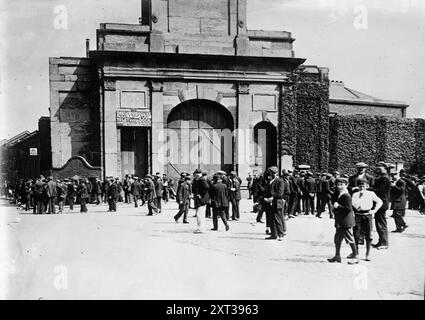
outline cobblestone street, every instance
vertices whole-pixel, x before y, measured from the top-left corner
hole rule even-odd
[[[334,255],[333,237],[334,233],[333,221],[324,214],[322,220],[311,216],[301,216],[287,221],[288,233],[283,242],[265,240],[265,225],[255,223],[255,214],[250,212],[252,203],[247,200],[241,200],[241,221],[230,223],[230,231],[225,232],[223,224],[219,220],[219,232],[210,231],[212,220],[207,220],[207,232],[203,234],[193,234],[197,222],[192,209],[189,214],[189,224],[175,223],[172,216],[178,211],[175,201],[164,205],[163,213],[152,217],[146,216],[147,206],[136,208],[131,205],[118,204],[118,213],[107,213],[106,205],[97,206],[91,205],[87,214],[81,214],[77,205],[75,212],[61,215],[33,215],[9,206],[0,207],[1,221],[1,233],[7,237],[7,251],[2,249],[2,272],[7,274],[5,298],[12,299],[237,299],[424,299],[425,235],[425,218],[416,211],[408,211],[406,220],[409,227],[403,234],[390,233],[390,250],[372,251],[370,263],[364,260],[365,247],[360,248],[360,265],[348,265],[345,258],[341,264],[329,264],[326,259]],[[350,252],[349,247],[343,243],[342,256],[347,256]],[[389,230],[394,230],[394,221],[389,219]],[[374,232],[374,243],[377,236]]]

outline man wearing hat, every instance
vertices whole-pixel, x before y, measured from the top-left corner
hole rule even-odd
[[[358,190],[357,184],[357,180],[360,179],[366,180],[369,186],[369,187],[373,188],[374,182],[374,177],[366,173],[366,169],[369,168],[367,164],[363,162],[360,162],[356,164],[357,172],[356,174],[349,177],[349,184],[348,189],[351,195],[352,194]]]
[[[239,207],[239,203],[241,199],[240,182],[235,171],[231,171],[233,172],[230,172],[229,182],[230,186],[229,199],[232,205],[232,220],[237,222],[240,218]]]
[[[138,205],[138,201],[139,201],[142,189],[142,186],[140,182],[138,177],[135,176],[133,181],[130,187],[131,193],[133,197],[135,206],[137,209]]]
[[[194,233],[200,233],[204,232],[204,221],[206,213],[206,207],[210,200],[209,191],[210,186],[207,177],[207,173],[203,172],[199,169],[196,169],[194,173],[194,178],[192,188],[194,199],[194,204],[196,212],[197,224],[197,228]]]
[[[63,181],[60,179],[58,179],[57,184],[57,193],[59,210],[59,214],[63,214],[65,203],[65,201],[67,197],[67,190],[68,192],[67,184]]]
[[[289,211],[290,199],[293,192],[293,186],[290,180],[290,174],[288,170],[284,169],[282,171],[281,178],[283,182],[283,189],[284,187],[283,194],[283,199],[285,203],[284,204],[283,215],[285,219],[289,216]]]
[[[366,179],[357,179],[357,186],[359,190],[352,195],[352,204],[355,215],[356,224],[354,227],[354,235],[358,253],[358,246],[361,234],[363,234],[366,242],[366,261],[369,261],[369,257],[372,238],[373,222],[373,215],[379,210],[383,203],[383,201],[372,191],[367,190],[369,186],[368,185]]]
[[[271,234],[270,237],[265,239],[270,240],[276,239],[281,242],[286,233],[286,227],[284,218],[283,213],[285,202],[283,199],[284,189],[284,185],[283,180],[278,177],[279,169],[275,166],[273,166],[268,169],[269,173],[269,190],[265,190],[264,200],[267,204],[265,209],[266,213],[269,217]]]
[[[220,217],[225,225],[226,231],[229,231],[230,228],[228,224],[225,212],[225,208],[229,206],[229,198],[228,194],[229,190],[227,186],[223,182],[224,176],[225,178],[225,173],[219,172],[213,176],[213,183],[210,189],[211,205],[213,209],[213,226],[212,231],[218,231],[218,217]]]
[[[320,201],[321,206],[317,210],[317,212],[316,217],[321,218],[321,214],[325,211],[326,207],[327,204],[329,212],[329,216],[332,220],[333,216],[333,212],[332,214],[333,209],[331,200],[333,192],[332,193],[331,186],[331,181],[332,175],[327,173],[323,173],[321,181],[320,179],[321,186],[320,184],[320,191],[318,195],[318,196],[321,200]]]
[[[391,204],[391,208],[393,212],[392,218],[393,217],[397,229],[392,232],[397,232],[401,233],[408,227],[405,222],[404,219],[406,207],[406,183],[403,179],[402,180],[398,171],[391,172],[392,178],[390,193]]]
[[[313,177],[313,173],[309,170],[306,174],[306,178],[304,184],[304,189],[306,193],[305,196],[305,209],[304,214],[307,215],[311,212],[312,215],[314,215],[315,209],[315,197],[317,189],[316,181]]]
[[[174,217],[175,222],[177,223],[180,217],[183,215],[183,222],[184,224],[188,224],[187,217],[189,208],[190,196],[191,194],[189,182],[191,180],[189,176],[186,176],[184,181],[180,186],[178,193],[179,205],[179,210],[178,212]]]
[[[332,263],[336,262],[341,263],[341,256],[340,252],[343,239],[350,245],[352,252],[347,258],[352,260],[348,262],[351,264],[358,263],[357,254],[357,250],[352,229],[355,225],[355,219],[352,204],[352,199],[348,191],[348,180],[344,178],[336,179],[337,192],[333,193],[332,200],[334,210],[335,228],[336,230],[334,238],[335,248],[335,256],[327,260]]]
[[[155,212],[155,214],[158,214],[159,210],[156,206],[156,197],[155,186],[152,180],[154,178],[149,174],[148,173],[145,177],[145,182],[144,186],[145,198],[148,205],[148,216],[153,216],[153,212]]]
[[[55,206],[57,195],[57,185],[55,181],[53,180],[53,176],[49,176],[48,179],[47,187],[48,203],[48,214],[55,214]]]
[[[161,176],[159,172],[157,172],[154,181],[156,197],[156,206],[159,210],[159,213],[162,213],[161,212],[162,204],[161,206],[162,200],[163,186],[163,182]]]
[[[386,216],[386,212],[389,207],[391,182],[386,169],[384,166],[379,166],[376,168],[377,176],[374,185],[374,191],[377,196],[382,200],[383,204],[375,214],[375,224],[379,239],[377,243],[373,247],[380,249],[388,249],[388,233]]]
[[[77,192],[80,202],[80,212],[83,213],[88,211],[86,204],[87,203],[89,199],[89,195],[87,186],[86,181],[82,179],[78,188],[78,192]]]
[[[117,208],[117,204],[119,196],[120,196],[119,186],[118,183],[120,182],[114,179],[110,179],[110,184],[108,188],[108,194],[109,208],[108,212],[116,212]]]
[[[420,203],[419,211],[423,216],[425,213],[425,177],[423,177],[419,180],[418,189],[419,193],[421,202]]]

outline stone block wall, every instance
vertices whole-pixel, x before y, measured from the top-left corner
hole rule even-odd
[[[50,58],[50,119],[52,154],[52,168],[61,168],[72,156],[83,156],[91,165],[100,165],[100,140],[99,133],[100,129],[99,124],[100,120],[98,104],[98,89],[95,74],[91,67],[89,59],[81,58]]]

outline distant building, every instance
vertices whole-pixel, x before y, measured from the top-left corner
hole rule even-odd
[[[408,105],[404,102],[380,99],[346,87],[342,81],[331,81],[330,85],[329,108],[330,115],[337,114],[342,116],[351,115],[385,116],[394,117],[405,118]]]

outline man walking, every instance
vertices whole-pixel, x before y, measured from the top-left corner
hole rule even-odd
[[[230,185],[230,190],[229,194],[230,198],[230,201],[232,205],[232,220],[237,222],[240,218],[239,205],[239,203],[241,199],[240,182],[235,171],[231,171],[233,172],[230,172],[230,179],[229,177]]]
[[[47,187],[48,205],[48,214],[55,214],[55,205],[57,197],[57,183],[53,180],[53,176],[49,176],[48,179]]]
[[[138,206],[138,201],[140,197],[142,187],[138,178],[139,177],[134,177],[134,181],[131,185],[130,187],[131,193],[133,197],[136,209]]]
[[[145,199],[148,205],[148,216],[153,216],[153,212],[155,212],[155,214],[158,214],[159,210],[156,206],[156,198],[157,198],[155,190],[155,186],[152,180],[154,178],[149,174],[145,176],[144,190],[145,194]]]
[[[204,232],[204,219],[206,212],[206,207],[210,199],[209,192],[209,183],[206,176],[207,172],[203,172],[199,169],[196,169],[194,173],[195,177],[193,181],[192,190],[194,198],[194,203],[196,212],[197,222],[197,228],[194,233],[200,233]]]
[[[157,172],[156,175],[154,183],[155,187],[156,199],[156,206],[158,209],[160,214],[161,212],[161,207],[163,188],[163,184],[161,176],[159,172]]]
[[[186,176],[184,181],[180,186],[178,194],[179,211],[178,212],[174,217],[175,222],[178,223],[179,218],[183,215],[183,222],[184,224],[188,224],[187,217],[189,209],[190,195],[191,194],[189,181],[191,180],[189,176]]]
[[[316,181],[313,177],[313,173],[309,171],[308,171],[306,175],[306,179],[304,183],[305,197],[305,209],[304,214],[307,215],[311,212],[312,215],[314,215],[315,209],[315,203],[316,185]]]
[[[111,178],[111,182],[108,188],[108,192],[109,208],[108,212],[116,212],[117,210],[117,203],[120,195],[118,182],[116,180],[112,179]]]

